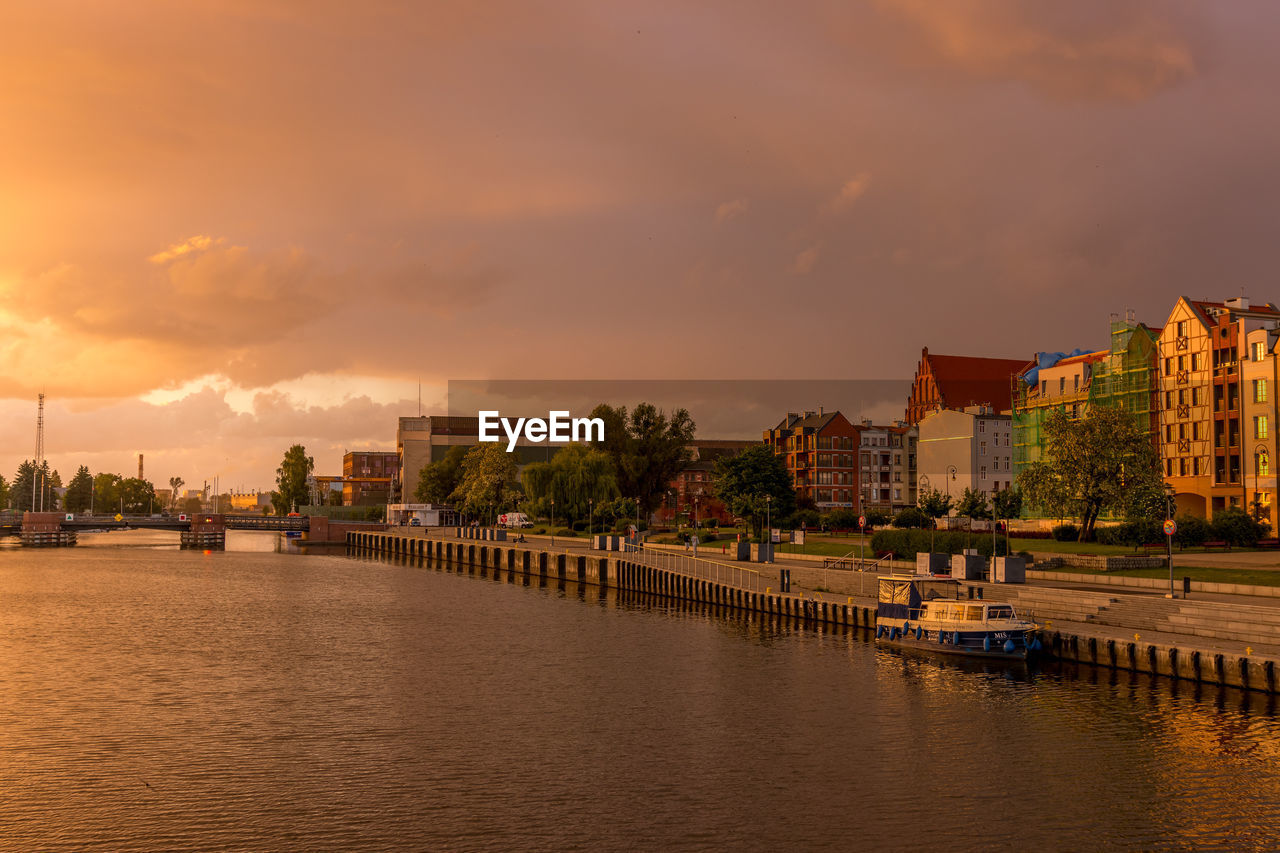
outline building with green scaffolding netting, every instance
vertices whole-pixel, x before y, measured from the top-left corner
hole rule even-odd
[[[1113,314],[1110,324],[1110,343],[1108,349],[1089,352],[1078,350],[1069,353],[1039,353],[1033,368],[1014,378],[1012,392],[1012,453],[1014,476],[1044,457],[1045,446],[1044,425],[1051,411],[1059,408],[1072,417],[1080,417],[1092,406],[1113,406],[1130,412],[1155,441],[1158,425],[1158,386],[1157,361],[1159,329],[1136,323],[1131,313],[1122,320]],[[1024,507],[1024,517],[1037,518],[1034,510]]]

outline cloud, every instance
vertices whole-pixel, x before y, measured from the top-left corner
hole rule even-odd
[[[797,254],[793,262],[791,270],[792,274],[797,275],[807,275],[812,272],[818,260],[821,244],[815,244],[803,250]]]
[[[942,4],[928,0],[878,0],[881,13],[902,27],[897,42],[899,53],[911,61],[958,71],[975,79],[1020,81],[1045,97],[1063,100],[1141,100],[1186,81],[1198,72],[1191,39],[1178,27],[1181,22],[1170,4],[1147,2],[1116,3],[1109,0],[1077,0],[1067,3],[1014,0],[954,0]]]
[[[748,199],[740,198],[735,200],[723,202],[717,208],[715,216],[716,223],[722,223],[727,222],[746,213],[749,207]]]
[[[829,215],[834,215],[843,212],[853,206],[855,202],[863,196],[868,189],[871,179],[870,174],[864,171],[857,174],[843,185],[837,195],[824,206],[824,212]]]
[[[221,245],[224,241],[220,238],[216,239],[202,235],[197,235],[187,239],[149,257],[149,261],[155,264],[163,264],[189,253],[203,251],[216,244]]]

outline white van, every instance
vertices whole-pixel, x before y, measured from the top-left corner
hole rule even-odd
[[[535,524],[523,513],[511,512],[503,514],[498,517],[498,526],[509,528],[532,528]]]

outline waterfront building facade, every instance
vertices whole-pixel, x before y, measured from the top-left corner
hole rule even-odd
[[[342,486],[342,502],[344,506],[366,506],[384,504],[388,502],[399,481],[399,458],[396,452],[358,451],[345,453],[343,457]]]
[[[1013,484],[1011,415],[997,413],[988,407],[972,406],[961,411],[940,410],[927,414],[918,426],[917,483],[921,489],[935,489],[957,500],[967,487],[982,492],[990,500],[996,492],[1010,488]]]
[[[717,462],[760,443],[748,440],[697,439],[689,444],[691,463],[671,480],[661,508],[655,512],[663,523],[672,523],[679,519],[697,520],[701,523],[713,518],[721,525],[731,524],[734,516],[716,494],[715,487]]]
[[[859,433],[858,452],[859,476],[858,511],[878,510],[893,515],[917,502],[916,486],[918,427],[899,421],[891,425],[875,425],[867,418],[856,427]]]
[[[1272,303],[1253,307],[1245,296],[1218,302],[1199,301],[1180,296],[1159,338],[1159,447],[1166,482],[1174,489],[1177,511],[1208,518],[1228,507],[1250,508],[1252,492],[1265,493],[1259,501],[1274,505],[1274,482],[1270,474],[1274,447],[1275,337],[1280,326],[1280,311]],[[1263,470],[1272,484],[1263,486]]]
[[[784,461],[793,481],[798,498],[809,498],[820,511],[840,508],[859,509],[857,452],[860,446],[860,431],[840,411],[826,412],[821,408],[817,411],[791,412],[773,428],[764,432],[764,440]]]

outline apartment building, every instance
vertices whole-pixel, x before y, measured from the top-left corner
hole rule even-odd
[[[1255,493],[1263,504],[1274,505],[1275,482],[1271,470],[1274,451],[1276,336],[1280,327],[1280,310],[1270,303],[1253,307],[1244,296],[1215,303],[1179,297],[1159,338],[1159,447],[1166,482],[1173,487],[1178,511],[1205,517],[1228,507],[1249,508]]]
[[[856,428],[858,432],[859,500],[857,509],[861,512],[874,509],[893,514],[909,506],[914,506],[917,500],[916,481],[918,428],[900,421],[890,425],[876,425],[865,418]]]
[[[920,490],[938,490],[956,499],[968,488],[984,493],[990,499],[998,491],[1010,488],[1013,484],[1011,415],[997,413],[988,407],[972,406],[961,411],[943,410],[930,413],[920,422],[917,461],[917,480]]]
[[[792,477],[798,497],[810,497],[819,510],[841,508],[858,509],[858,476],[857,453],[860,443],[860,430],[838,411],[827,413],[821,408],[817,411],[791,412],[773,429],[763,431],[764,442],[772,448],[775,454],[782,457]]]

